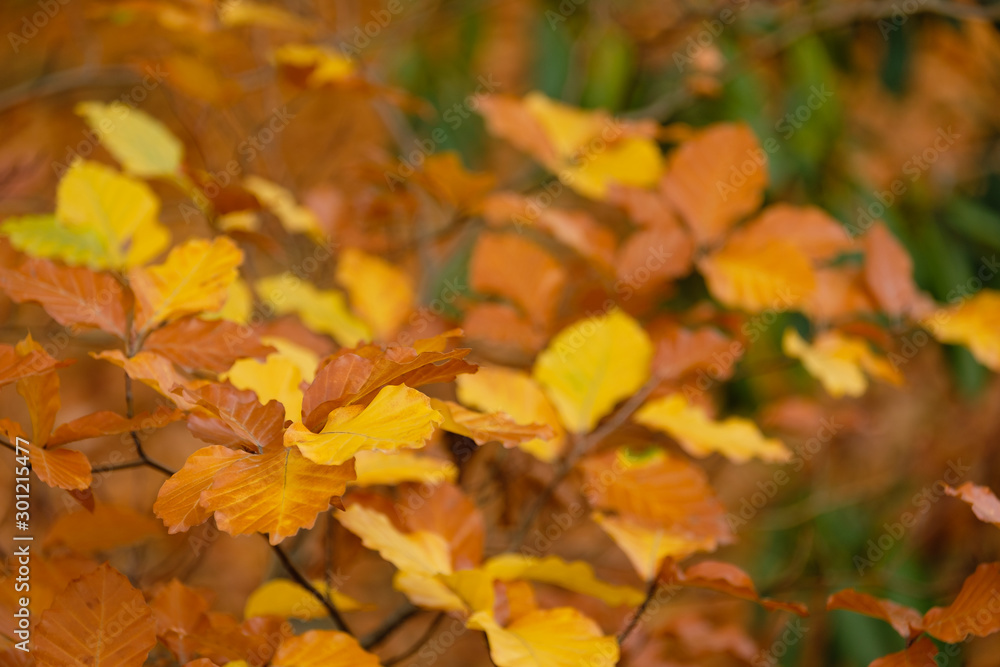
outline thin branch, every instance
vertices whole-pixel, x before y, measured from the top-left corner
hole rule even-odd
[[[97,473],[110,472],[127,469],[146,466],[149,465],[148,462],[142,459],[135,460],[126,462],[93,467],[91,468],[92,473]]]
[[[270,544],[271,547],[286,570],[293,579],[323,605],[338,630],[352,634],[340,613],[328,598],[316,589],[308,579],[301,573],[291,561],[287,554],[277,545]]]
[[[133,430],[130,434],[135,446],[137,454],[142,462],[149,467],[159,471],[169,476],[175,475],[176,471],[154,460],[148,456],[143,448],[141,441],[137,432]],[[134,415],[134,403],[131,378],[126,372],[125,381],[126,415],[130,420]]]
[[[633,630],[637,627],[650,604],[656,595],[660,585],[660,579],[669,559],[664,559],[657,571],[653,576],[648,584],[645,597],[641,604],[637,607],[634,613],[630,618],[627,624],[619,634],[617,640],[619,646],[623,645]]]
[[[381,663],[384,667],[389,667],[405,660],[417,652],[437,631],[439,626],[446,616],[444,612],[439,612],[431,622],[426,630],[416,642],[400,654],[388,659],[382,660]]]
[[[361,640],[360,644],[366,650],[370,650],[380,644],[399,627],[416,614],[419,613],[420,609],[407,602],[402,605],[393,612],[381,625],[368,635]]]

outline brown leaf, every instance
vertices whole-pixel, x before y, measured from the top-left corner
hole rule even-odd
[[[913,280],[913,265],[909,254],[883,223],[877,223],[864,236],[865,261],[864,266],[864,279],[879,308],[892,317],[914,316],[918,317],[929,313],[930,309],[927,299],[921,294]]]
[[[946,607],[935,607],[927,611],[923,618],[925,632],[947,643],[957,643],[963,641],[969,636],[986,637],[1000,630],[1000,562],[982,564],[966,579],[956,599]]]
[[[623,295],[623,299],[629,299],[633,293],[646,294],[662,290],[664,283],[689,274],[693,267],[694,246],[688,233],[679,227],[671,228],[656,227],[640,231],[629,236],[618,250],[615,262],[618,280],[632,289]]]
[[[736,363],[741,357],[745,349],[744,345],[729,338],[714,328],[706,327],[695,329],[688,329],[678,326],[672,322],[661,324],[653,324],[648,329],[655,348],[652,366],[656,375],[664,379],[675,380],[686,374],[701,370],[706,371],[711,379],[718,381],[728,379],[735,370]]]
[[[211,383],[194,389],[183,390],[185,398],[210,412],[216,418],[190,418],[188,425],[194,436],[215,444],[240,445],[258,452],[271,445],[281,445],[285,413],[283,406],[275,399],[262,406],[255,393],[250,390],[240,390],[228,383]]]
[[[226,320],[207,321],[193,316],[178,320],[151,333],[143,345],[144,349],[161,355],[188,370],[205,370],[221,373],[229,369],[236,360],[244,358],[262,359],[276,350],[260,341],[257,334],[248,328]]]
[[[72,582],[67,589],[57,596],[52,606],[43,613],[35,634],[37,660],[42,664],[53,667],[140,667],[156,644],[155,630],[151,612],[140,592],[131,585],[126,577],[106,563],[95,571]]]
[[[183,418],[184,414],[178,410],[161,406],[153,413],[143,412],[131,418],[109,411],[101,411],[83,416],[61,425],[53,431],[47,446],[51,448],[71,442],[111,435],[116,435],[133,431],[140,432],[147,432],[152,429],[158,429]]]
[[[887,655],[872,662],[868,667],[937,667],[938,663],[935,658],[938,653],[937,647],[927,637],[922,637],[902,651]]]
[[[484,233],[478,238],[469,267],[470,286],[480,293],[505,297],[524,311],[535,324],[544,326],[551,323],[560,297],[568,279],[564,266],[538,245],[519,236],[511,234]]]
[[[847,589],[837,592],[829,597],[826,604],[827,610],[841,609],[851,611],[887,621],[903,638],[910,638],[920,633],[923,629],[923,621],[919,612],[912,608],[892,601],[874,597],[851,589]]]
[[[808,616],[808,609],[800,603],[786,602],[760,597],[750,577],[746,572],[732,564],[716,561],[703,561],[687,568],[682,572],[678,569],[666,575],[668,581],[680,583],[685,586],[711,589],[758,603],[766,609],[773,610],[779,609],[791,612],[803,617]]]
[[[785,204],[775,204],[767,208],[734,235],[739,235],[744,241],[764,245],[768,240],[779,239],[789,242],[813,260],[829,260],[844,252],[851,250],[853,245],[844,227],[835,219],[819,208],[808,206],[801,207]]]
[[[124,339],[126,324],[126,314],[122,287],[113,276],[83,268],[66,267],[44,259],[30,258],[16,269],[0,268],[0,285],[10,298],[19,303],[31,301],[39,303],[53,319],[65,326],[82,326],[95,327]]]
[[[977,486],[970,482],[966,482],[956,489],[949,486],[945,487],[946,494],[959,498],[970,505],[976,517],[982,521],[1000,527],[1000,500],[995,495],[990,488],[983,486]]]
[[[83,510],[61,515],[55,520],[43,542],[43,548],[48,549],[60,546],[80,554],[91,554],[108,551],[154,538],[163,536],[162,526],[146,512],[140,513],[128,506],[98,503],[92,512]]]
[[[722,239],[733,225],[760,206],[767,181],[766,155],[760,147],[752,130],[744,124],[716,124],[700,132],[677,148],[670,157],[668,169],[661,182],[661,188],[669,202],[674,206],[690,229],[699,245],[713,244]]]
[[[16,388],[19,395],[21,395],[27,405],[32,425],[33,445],[45,446],[60,407],[60,384],[58,374],[53,370],[46,373],[23,378],[17,381]],[[14,347],[18,354],[24,358],[32,354],[44,354],[43,347],[29,335]]]
[[[455,402],[431,399],[431,405],[443,415],[444,419],[441,426],[444,430],[471,438],[480,446],[492,442],[500,442],[504,447],[511,448],[538,438],[545,440],[553,438],[555,434],[551,426],[544,424],[521,425],[516,422],[508,415],[502,412],[484,413],[471,410]]]
[[[435,337],[414,342],[413,347],[365,345],[352,349],[341,350],[323,360],[312,384],[305,390],[303,402],[303,423],[314,431],[324,425],[327,417],[333,409],[351,404],[365,404],[386,384],[403,384],[412,387],[451,381],[459,374],[475,372],[478,367],[464,360],[471,350],[467,348],[458,348],[447,352],[443,351],[447,341],[460,335],[460,330],[453,330]]]

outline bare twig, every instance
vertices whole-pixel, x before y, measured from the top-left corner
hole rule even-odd
[[[271,545],[271,547],[286,570],[295,581],[304,588],[317,600],[321,603],[328,613],[338,630],[352,634],[343,618],[339,612],[329,599],[318,590],[312,584],[296,567],[291,561],[287,554],[277,545]]]

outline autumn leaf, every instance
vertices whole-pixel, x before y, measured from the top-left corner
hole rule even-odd
[[[83,268],[65,267],[44,259],[29,258],[16,269],[0,268],[0,286],[9,297],[19,303],[38,302],[54,320],[65,326],[82,326],[95,327],[124,339],[126,324],[123,290],[119,282],[109,274],[96,272]]]
[[[431,406],[443,416],[441,428],[450,432],[469,437],[480,445],[496,441],[509,448],[519,446],[523,443],[538,439],[547,440],[555,436],[552,427],[544,424],[519,425],[510,417],[502,412],[490,413],[483,413],[470,410],[454,402],[431,399]]]
[[[169,478],[160,491],[153,510],[173,532],[181,531],[206,520],[213,512],[219,529],[234,535],[266,533],[273,546],[302,529],[313,527],[318,513],[327,509],[333,499],[343,495],[348,481],[354,478],[353,461],[337,466],[316,465],[302,456],[297,449],[273,445],[258,454],[235,451],[222,446],[205,447],[191,455],[180,472]]]
[[[676,393],[648,402],[634,414],[635,421],[651,428],[665,432],[677,440],[686,451],[693,456],[704,457],[715,452],[721,453],[734,462],[741,463],[755,457],[768,462],[786,461],[791,457],[791,453],[780,440],[764,437],[752,421],[737,417],[730,417],[720,421],[713,420],[699,407],[689,402],[682,394]]]
[[[533,611],[513,621],[506,627],[501,627],[489,611],[475,613],[467,622],[468,627],[484,631],[489,639],[491,659],[499,667],[581,667],[592,664],[599,655],[603,664],[615,665],[619,657],[619,647],[614,637],[604,636],[599,626],[592,620],[574,608],[562,608]]]
[[[978,566],[974,572],[966,578],[959,593],[953,602],[945,607],[934,607],[926,612],[923,618],[923,627],[926,632],[936,638],[948,643],[960,643],[970,636],[986,637],[1000,630],[1000,615],[993,611],[1000,588],[1000,563],[985,563]],[[983,610],[988,610],[989,614],[983,615]]]
[[[681,560],[695,553],[715,551],[719,540],[710,536],[702,536],[673,528],[664,528],[657,522],[630,517],[622,518],[595,511],[591,517],[623,552],[642,580],[651,581],[656,577],[664,561],[668,558]]]
[[[338,51],[308,44],[285,44],[274,51],[273,56],[276,63],[287,67],[309,71],[305,83],[311,87],[319,87],[329,83],[337,83],[350,80],[357,76],[357,66],[354,61]]]
[[[353,486],[396,485],[409,481],[435,485],[443,481],[454,481],[458,472],[457,467],[449,461],[419,454],[408,450],[402,450],[392,453],[374,451],[360,451],[355,454],[355,462],[357,478],[348,485]]]
[[[60,393],[60,381],[57,373],[54,369],[46,373],[28,376],[19,379],[16,384],[17,393],[24,399],[27,406],[32,425],[33,444],[41,447],[45,446],[53,427],[58,412],[61,406]],[[41,344],[35,341],[30,334],[16,344],[15,351],[23,359],[34,359],[46,354]]]
[[[427,531],[417,531],[405,533],[396,528],[387,516],[377,511],[355,504],[350,506],[344,511],[336,513],[335,518],[347,529],[360,537],[365,547],[377,551],[384,558],[402,571],[426,575],[447,574],[452,572],[450,552],[447,542],[440,535]]]
[[[290,579],[272,579],[254,590],[249,596],[244,607],[244,617],[271,616],[309,620],[327,617],[329,612],[307,589]],[[325,581],[316,580],[309,583],[324,596],[330,596],[335,607],[340,611],[355,611],[366,607],[349,596],[330,588]]]
[[[912,261],[908,253],[883,223],[877,223],[867,231],[863,239],[865,252],[864,273],[865,283],[875,298],[876,303],[882,311],[893,317],[913,316],[918,317],[926,315],[931,303],[927,297],[922,296],[913,280],[913,268]]]
[[[174,176],[178,173],[183,155],[183,145],[164,125],[141,110],[130,107],[121,102],[107,104],[92,101],[78,103],[74,111],[84,118],[92,131],[99,137],[101,142],[128,173],[142,178]]]
[[[624,605],[635,606],[642,602],[644,595],[643,591],[627,586],[616,586],[600,580],[596,577],[593,567],[585,561],[566,561],[556,556],[547,556],[543,558],[513,554],[502,554],[489,559],[483,566],[483,570],[494,578],[502,581],[529,580],[552,584],[574,592],[582,593],[599,599],[609,605],[616,606]]]
[[[946,486],[945,491],[948,495],[959,498],[970,505],[976,517],[982,521],[1000,527],[1000,501],[989,487],[975,485],[971,482],[967,482],[956,488]]]
[[[685,142],[671,154],[660,187],[666,198],[679,213],[700,245],[712,245],[719,241],[734,224],[760,206],[768,177],[767,158],[750,128],[743,124],[716,124],[700,132]]]
[[[185,387],[191,385],[191,381],[181,375],[169,360],[153,352],[141,351],[131,357],[127,357],[119,350],[106,350],[96,353],[91,353],[92,357],[107,361],[123,369],[130,377],[151,387],[161,395],[171,400],[181,409],[190,409],[194,406],[183,399],[179,394],[174,391],[176,387]]]
[[[376,338],[386,340],[397,332],[409,316],[414,304],[415,293],[412,281],[406,273],[384,260],[354,248],[349,248],[340,253],[337,264],[336,279],[347,291],[352,308],[370,328]]]
[[[41,481],[50,486],[64,489],[81,491],[90,488],[92,481],[92,466],[86,455],[79,451],[64,449],[44,449],[31,444],[28,448],[32,469]]]
[[[553,435],[547,439],[537,438],[520,444],[519,448],[546,462],[550,462],[561,453],[565,440],[565,433],[556,410],[537,382],[525,372],[496,366],[484,366],[476,374],[462,375],[456,378],[458,399],[464,404],[487,412],[508,414],[519,425],[543,424],[552,429]]]
[[[275,667],[378,667],[380,663],[377,657],[363,650],[356,640],[348,634],[334,631],[312,630],[299,636],[295,636],[285,639],[278,648],[271,663]]]
[[[330,289],[320,290],[308,282],[300,280],[293,274],[286,273],[257,280],[255,288],[260,296],[274,307],[277,315],[295,313],[305,325],[314,331],[331,336],[342,346],[353,346],[372,338],[370,327],[349,309],[346,296],[342,291]]]
[[[18,353],[14,346],[0,344],[0,387],[10,384],[25,378],[46,375],[61,366],[68,365],[64,362],[60,362],[51,356],[43,349],[32,349],[22,354]]]
[[[250,175],[243,179],[243,186],[266,208],[274,214],[288,233],[301,233],[309,236],[318,243],[324,243],[324,235],[315,213],[307,207],[299,204],[292,193],[286,189],[270,181],[255,175]]]
[[[966,346],[980,363],[995,371],[1000,371],[1000,325],[1000,291],[985,289],[949,308],[940,310],[923,320],[922,324],[941,342]]]
[[[533,375],[551,400],[567,429],[580,433],[589,432],[621,400],[636,392],[649,378],[652,347],[647,335],[635,320],[617,309],[604,315],[577,322],[556,335],[536,360]]]
[[[814,261],[835,259],[840,254],[851,251],[854,247],[844,227],[835,219],[820,209],[812,206],[799,207],[786,204],[775,204],[766,208],[756,217],[734,233],[733,238],[738,238],[749,245],[758,244],[763,245],[772,240],[783,240],[792,244],[806,256]]]
[[[282,406],[273,399],[263,406],[253,391],[239,390],[228,383],[210,383],[194,389],[182,390],[189,401],[205,409],[212,417],[193,415],[189,418],[189,429],[198,437],[211,443],[243,446],[259,453],[268,447],[280,445],[282,441],[285,412]]]
[[[132,586],[126,577],[106,563],[92,573],[72,582],[64,592],[57,596],[52,606],[44,612],[35,631],[36,655],[42,664],[58,667],[96,666],[105,667],[140,667],[156,644],[155,630],[151,612],[140,592]]]
[[[136,329],[145,332],[161,323],[171,321],[187,315],[219,310],[225,302],[229,285],[236,279],[243,256],[238,247],[224,235],[210,242],[203,239],[193,239],[173,249],[163,264],[130,271],[129,278],[136,297]]]
[[[347,406],[333,410],[328,416],[326,424],[319,433],[310,432],[301,422],[292,425],[285,431],[284,442],[286,447],[297,446],[308,459],[324,465],[339,465],[351,459],[359,450],[393,451],[405,448],[421,448],[443,418],[430,405],[430,399],[423,394],[404,385],[389,385],[382,389],[368,406]]]
[[[80,510],[60,515],[53,523],[43,542],[43,547],[47,549],[60,546],[81,554],[92,554],[146,541],[163,535],[163,530],[159,523],[146,513],[140,513],[126,505],[96,503],[93,511]]]
[[[848,336],[834,330],[826,331],[818,335],[811,345],[805,342],[793,328],[785,329],[782,341],[782,349],[788,356],[801,360],[803,365],[812,376],[816,377],[831,396],[860,396],[867,390],[868,382],[866,374],[898,385],[903,383],[903,376],[887,359],[876,354],[865,340]]]
[[[868,667],[935,667],[939,664],[936,658],[938,654],[938,649],[931,640],[925,637],[921,637],[902,651],[885,656],[872,662]]]
[[[142,265],[159,255],[169,243],[170,234],[157,220],[160,206],[159,200],[146,184],[96,162],[80,161],[73,164],[59,183],[57,194],[56,219],[63,228],[76,235],[89,235],[97,241],[99,250],[90,257],[81,262],[93,269],[125,269]],[[28,248],[21,248],[37,256],[65,259],[65,252],[41,253]]]
[[[102,411],[83,416],[61,425],[54,430],[48,441],[47,447],[53,448],[71,442],[111,435],[116,435],[132,431],[147,432],[153,429],[158,429],[183,418],[183,412],[161,406],[153,413],[140,413],[131,418],[109,411]]]
[[[710,292],[714,297],[727,306],[753,312],[769,309],[784,311],[805,303],[815,287],[816,281],[814,271],[808,257],[789,241],[769,239],[765,242],[736,238],[728,243],[721,249],[699,261],[697,266],[705,278]]]
[[[923,629],[923,620],[921,614],[915,609],[889,600],[878,598],[850,589],[839,591],[829,597],[826,604],[828,610],[840,609],[862,614],[886,621],[903,637],[908,639],[920,633]]]
[[[262,359],[276,350],[263,343],[254,332],[227,320],[206,321],[198,317],[190,316],[175,321],[150,333],[143,345],[143,349],[156,353],[189,370],[202,369],[219,373],[227,371],[237,360],[245,358]],[[191,341],[197,341],[198,345],[192,345]]]
[[[666,575],[665,580],[686,586],[713,589],[743,599],[755,602],[769,610],[786,610],[801,616],[808,616],[808,609],[800,603],[786,602],[765,598],[761,598],[748,574],[732,564],[715,561],[702,561],[681,571],[677,570]]]

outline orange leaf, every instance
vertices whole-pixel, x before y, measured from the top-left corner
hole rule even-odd
[[[744,124],[718,124],[700,132],[684,143],[670,156],[667,171],[661,182],[661,188],[669,202],[674,206],[690,229],[699,245],[713,244],[721,239],[734,224],[760,206],[767,181],[766,155],[760,147],[752,130]]]
[[[484,233],[478,238],[469,267],[470,286],[478,292],[505,297],[525,312],[536,325],[548,325],[552,321],[557,304],[567,280],[567,275],[564,266],[538,245],[519,236],[511,234]]]
[[[83,416],[61,425],[53,431],[47,446],[51,448],[71,442],[111,435],[126,433],[131,431],[146,432],[152,429],[158,429],[183,418],[183,413],[160,405],[154,413],[141,413],[131,418],[109,411],[102,411]]]
[[[815,275],[809,258],[791,242],[773,238],[763,243],[734,236],[723,248],[699,261],[698,266],[705,278],[711,295],[727,306],[753,312],[769,309],[782,311],[806,302],[815,288]]]
[[[259,452],[269,446],[282,444],[285,410],[277,400],[270,400],[266,405],[262,405],[253,391],[237,389],[228,383],[212,383],[194,389],[183,390],[186,398],[211,413],[215,418],[209,418],[193,415],[189,420],[189,427],[193,434],[202,439],[215,444],[251,446],[253,451]]]
[[[773,610],[779,609],[791,612],[803,617],[808,616],[808,609],[800,603],[786,602],[760,597],[749,575],[741,569],[732,564],[716,561],[704,561],[686,568],[682,573],[678,570],[666,576],[671,580],[676,581],[685,586],[711,589],[758,603],[766,609]]]
[[[502,412],[484,413],[468,409],[458,403],[431,399],[432,407],[440,412],[444,418],[441,428],[450,432],[469,437],[480,445],[496,441],[508,448],[515,447],[522,443],[531,441],[537,438],[547,440],[555,436],[554,428],[546,424],[536,424],[522,425],[517,423],[508,415]]]
[[[214,446],[200,449],[189,456],[183,467],[166,481],[160,489],[153,507],[154,512],[168,528],[170,534],[185,531],[206,521],[214,513],[200,503],[201,494],[211,486],[217,474],[243,456],[241,452],[221,446]]]
[[[649,327],[649,332],[654,344],[654,353],[652,365],[655,376],[672,380],[697,370],[703,370],[711,373],[710,377],[718,382],[729,378],[735,370],[736,363],[745,351],[745,345],[729,338],[714,328],[704,327],[697,329],[686,329],[671,323],[659,326],[655,323]]]
[[[275,667],[378,667],[380,663],[377,657],[363,650],[357,640],[345,633],[334,631],[312,630],[299,636],[294,636],[284,640],[278,648],[271,663]]]
[[[976,517],[982,521],[1000,527],[1000,500],[995,495],[990,488],[983,486],[977,486],[970,482],[966,482],[956,489],[949,486],[945,488],[946,494],[959,498],[970,505]]]
[[[80,510],[59,516],[53,523],[43,543],[45,549],[61,545],[78,554],[90,554],[107,551],[163,536],[163,530],[159,523],[146,513],[139,513],[128,506],[98,503],[92,511]]]
[[[19,354],[13,346],[0,344],[0,388],[23,378],[46,374],[59,367],[69,365],[65,362],[61,362],[50,356],[43,350],[33,350],[23,355]]]
[[[190,386],[190,381],[179,373],[172,363],[164,357],[152,352],[142,351],[131,357],[127,357],[119,350],[106,350],[98,353],[91,353],[92,357],[105,360],[123,369],[131,377],[151,387],[163,396],[171,400],[182,409],[190,409],[194,406],[173,391],[178,386]]]
[[[229,369],[237,359],[248,358],[263,359],[276,349],[262,343],[256,334],[246,327],[227,320],[206,321],[194,316],[181,319],[151,333],[144,343],[143,349],[157,353],[188,370],[205,370],[221,373]],[[197,341],[197,345],[192,345],[192,341]]]
[[[986,637],[1000,630],[1000,563],[980,564],[975,571],[966,579],[956,599],[946,607],[934,607],[926,612],[923,619],[925,632],[947,643],[957,643],[963,641],[969,636]]]
[[[106,563],[93,572],[72,582],[67,589],[57,596],[52,606],[43,613],[35,635],[38,663],[55,667],[85,666],[116,667],[140,667],[156,644],[155,630],[151,612],[140,592],[131,585],[126,577]]]
[[[919,612],[912,608],[892,601],[874,597],[851,589],[847,589],[837,592],[829,597],[826,604],[827,610],[841,609],[851,611],[887,621],[903,638],[910,638],[920,633],[923,629],[923,621]]]
[[[91,463],[83,452],[65,449],[45,449],[37,447],[32,444],[28,446],[30,462],[33,470],[41,481],[50,486],[64,489],[81,491],[89,488],[92,482]]]
[[[775,204],[765,209],[755,218],[733,235],[738,236],[746,242],[763,244],[770,240],[783,240],[792,244],[812,260],[829,260],[852,249],[852,242],[843,226],[836,220],[820,209],[812,206],[799,207],[786,204]]]
[[[10,298],[19,303],[32,301],[40,304],[53,319],[65,326],[82,326],[95,327],[124,339],[126,323],[123,290],[118,281],[110,274],[97,272],[84,268],[66,267],[44,259],[30,258],[16,269],[0,269],[0,285]]]
[[[18,393],[26,402],[31,419],[34,444],[44,447],[50,434],[60,407],[60,384],[58,374],[53,370],[46,373],[23,378],[17,381],[16,388]],[[15,348],[18,355],[25,357],[35,354],[45,354],[41,345],[32,339],[30,332],[25,339],[17,343]]]
[[[877,304],[881,310],[893,317],[912,316],[919,317],[928,313],[932,304],[919,291],[913,280],[913,268],[912,261],[908,253],[883,223],[877,223],[864,236],[865,259],[864,268],[865,281]]]
[[[906,649],[880,658],[872,662],[868,667],[936,667],[939,663],[935,660],[938,650],[931,640],[925,637],[921,637]]]

